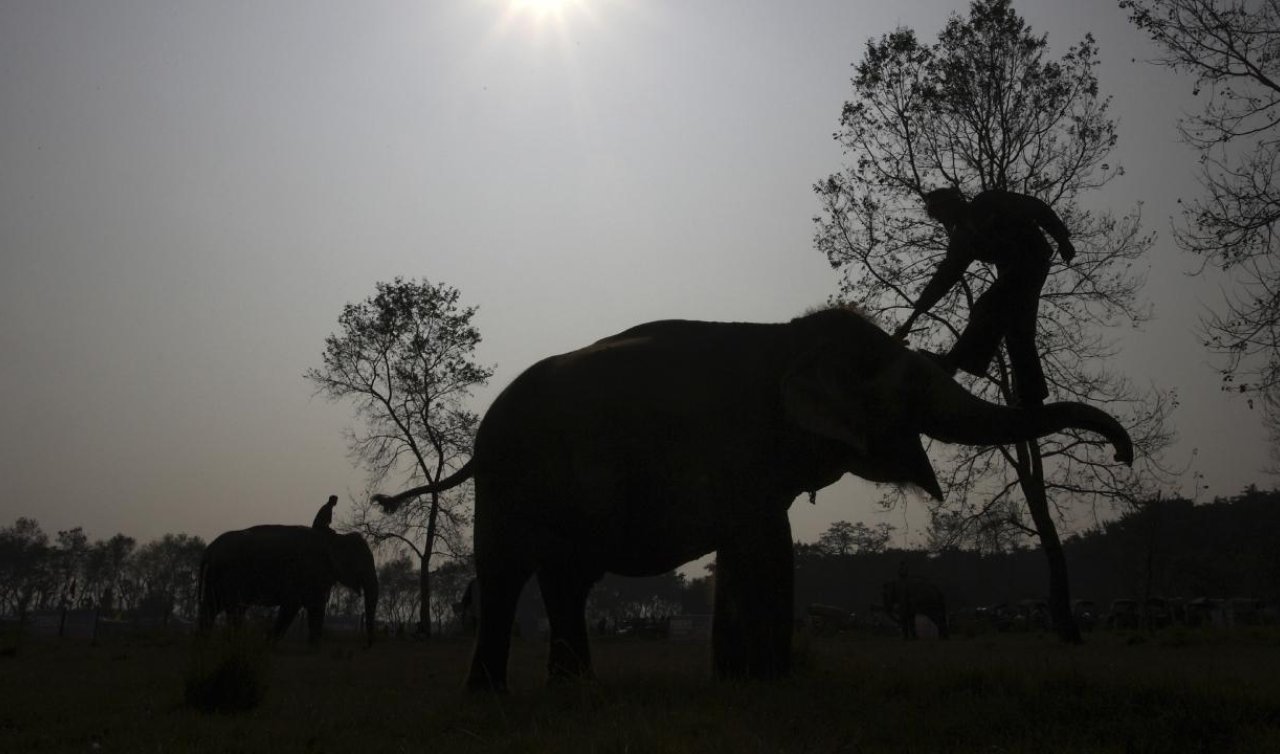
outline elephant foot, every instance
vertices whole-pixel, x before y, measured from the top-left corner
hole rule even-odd
[[[467,678],[465,685],[465,689],[469,692],[474,693],[482,693],[505,694],[509,691],[506,682],[492,682],[487,678],[477,678],[473,676]]]
[[[497,693],[502,694],[507,693],[508,689],[505,672],[500,675],[489,672],[488,666],[474,659],[465,682],[466,690],[473,693]]]
[[[585,642],[573,642],[565,640],[556,640],[551,643],[548,664],[548,676],[550,684],[560,681],[588,679],[594,677],[589,652]]]

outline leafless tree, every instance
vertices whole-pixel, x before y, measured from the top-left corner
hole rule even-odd
[[[414,483],[437,481],[461,465],[471,452],[478,416],[463,406],[472,389],[485,383],[493,371],[474,362],[473,353],[481,338],[472,321],[477,308],[460,306],[460,293],[448,285],[397,279],[390,283],[378,283],[376,293],[362,302],[346,305],[339,318],[339,331],[326,338],[322,367],[308,370],[304,375],[330,400],[353,400],[361,426],[348,432],[351,455],[368,471],[370,490],[393,475]],[[416,499],[391,512],[372,507],[366,498],[358,504],[352,526],[377,542],[395,540],[417,555],[420,575],[419,632],[431,633],[431,562],[436,555],[455,558],[466,555],[461,536],[470,522],[470,487]]]
[[[1193,76],[1195,93],[1205,101],[1202,110],[1179,121],[1181,138],[1199,152],[1201,196],[1185,204],[1181,223],[1174,233],[1181,247],[1231,274],[1238,284],[1218,309],[1204,317],[1205,346],[1222,358],[1223,389],[1246,395],[1252,406],[1259,397],[1275,442],[1280,447],[1280,295],[1280,257],[1276,234],[1280,213],[1280,52],[1280,4],[1273,0],[1122,0],[1118,5],[1129,12],[1131,21],[1150,35],[1163,51],[1156,63]]]
[[[1141,230],[1140,206],[1120,217],[1087,208],[1081,197],[1124,172],[1107,161],[1118,135],[1095,75],[1099,50],[1089,35],[1058,59],[1050,59],[1047,37],[1035,34],[1006,0],[974,0],[966,17],[952,16],[933,45],[922,43],[911,29],[900,28],[868,43],[852,78],[853,96],[844,106],[836,137],[845,150],[846,167],[815,185],[821,204],[815,243],[842,276],[841,296],[883,321],[903,319],[945,252],[948,237],[922,210],[923,193],[950,185],[971,196],[986,189],[1006,189],[1038,197],[1052,206],[1070,230],[1077,253],[1069,263],[1053,268],[1042,294],[1037,338],[1051,392],[1059,398],[1091,402],[1117,415],[1130,431],[1139,457],[1138,474],[1117,466],[1095,438],[1071,432],[1011,447],[958,449],[939,466],[939,477],[952,518],[979,517],[1019,495],[1025,504],[1050,565],[1050,601],[1057,630],[1066,641],[1080,638],[1071,613],[1066,567],[1054,517],[1065,503],[1136,500],[1159,468],[1153,461],[1171,439],[1167,418],[1174,402],[1170,394],[1139,389],[1109,365],[1118,350],[1109,328],[1146,321],[1150,311],[1139,296],[1144,280],[1142,260],[1153,238]],[[976,295],[992,282],[993,272],[978,264],[928,315],[926,328],[912,336],[913,345],[944,351],[963,327]],[[1002,350],[989,377],[969,381],[972,391],[1010,404],[1014,394],[1007,356]],[[903,500],[901,491],[889,491],[883,502],[890,506]]]

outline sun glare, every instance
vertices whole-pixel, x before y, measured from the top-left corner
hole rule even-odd
[[[570,55],[578,34],[598,26],[599,18],[597,13],[602,7],[617,3],[622,0],[485,0],[502,9],[493,35],[499,40],[516,38],[540,46],[549,41],[556,45],[563,54]]]
[[[576,4],[581,0],[510,0],[510,5],[513,11],[520,13],[525,13],[540,17],[559,15],[571,6]]]

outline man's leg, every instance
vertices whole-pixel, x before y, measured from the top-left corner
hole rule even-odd
[[[953,374],[957,368],[975,376],[984,376],[1004,334],[1010,312],[1012,287],[1005,278],[999,278],[974,302],[968,323],[953,345],[949,353],[943,357],[944,367],[949,366]]]
[[[1038,312],[1038,292],[1023,300],[1011,315],[1006,337],[1006,346],[1010,361],[1016,399],[1020,406],[1042,405],[1048,394],[1047,383],[1036,344],[1036,331]]]

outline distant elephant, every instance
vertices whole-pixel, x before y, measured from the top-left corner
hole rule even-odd
[[[857,628],[857,618],[853,613],[840,607],[815,603],[808,606],[806,611],[808,616],[810,628],[815,635],[830,635],[842,631]]]
[[[373,556],[365,540],[357,533],[339,534],[327,529],[300,526],[262,525],[220,534],[207,546],[201,562],[199,591],[200,597],[198,623],[201,630],[207,632],[220,612],[227,612],[230,620],[238,623],[248,605],[280,606],[279,614],[271,634],[276,640],[285,632],[300,609],[306,608],[308,621],[308,639],[313,645],[320,639],[330,590],[336,582],[364,594],[367,644],[372,645],[378,592],[377,574]]]
[[[931,582],[919,577],[908,577],[885,582],[882,587],[882,598],[884,608],[899,626],[904,639],[917,639],[916,616],[921,615],[930,619],[938,629],[939,638],[946,639],[949,634],[945,597],[941,589]]]
[[[875,482],[916,485],[935,497],[942,496],[919,434],[947,442],[985,445],[1021,442],[1070,427],[1100,433],[1114,446],[1118,461],[1132,462],[1132,443],[1121,425],[1101,410],[1073,402],[1017,410],[983,401],[969,393],[934,364],[850,309],[834,308],[779,324],[664,321],[640,325],[576,351],[542,360],[523,373],[496,398],[478,428],[473,457],[446,480],[374,499],[388,510],[417,495],[446,490],[475,477],[474,550],[480,599],[478,636],[467,683],[473,689],[505,689],[511,628],[518,595],[530,574],[537,574],[550,626],[550,676],[590,675],[591,666],[584,612],[589,589],[606,571],[629,576],[658,575],[712,551],[717,551],[713,636],[713,669],[719,677],[773,678],[789,673],[793,599],[792,541],[787,512],[797,495],[831,485],[847,472]]]

